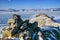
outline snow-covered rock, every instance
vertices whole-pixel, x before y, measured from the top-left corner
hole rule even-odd
[[[60,26],[60,23],[55,22],[50,18],[52,17],[50,17],[46,14],[39,14],[33,18],[28,22],[32,23],[36,22],[34,21],[38,22],[38,27],[49,26],[53,26],[57,27]]]

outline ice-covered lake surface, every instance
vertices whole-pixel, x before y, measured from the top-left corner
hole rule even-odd
[[[1,33],[2,28],[4,28],[7,25],[7,22],[9,18],[11,18],[12,17],[12,14],[18,14],[21,15],[21,17],[22,19],[30,19],[36,15],[41,13],[44,13],[48,15],[53,18],[53,21],[58,22],[60,23],[60,11],[56,11],[56,12],[21,12],[21,13],[0,12],[0,37],[2,37],[2,33]],[[53,31],[51,31],[53,29],[56,30],[59,34],[60,35],[60,30],[58,26],[57,29],[55,28],[48,27],[48,28],[41,28],[42,32],[43,30],[46,30],[46,29],[49,30],[51,33],[50,36],[47,37],[47,34],[45,36],[47,37],[48,40],[52,40],[50,39],[50,36],[52,37],[52,39],[57,40],[55,34],[53,33]],[[51,34],[53,34],[51,35]]]

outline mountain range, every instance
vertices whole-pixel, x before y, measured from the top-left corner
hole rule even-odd
[[[21,12],[27,11],[25,12],[30,11],[60,11],[60,8],[55,8],[43,9],[18,9],[20,10],[10,8],[8,9],[0,9],[0,11],[5,12],[20,12],[23,11]]]

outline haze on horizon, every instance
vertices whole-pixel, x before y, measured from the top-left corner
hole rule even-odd
[[[45,8],[43,9],[50,8],[60,8],[60,0],[0,0],[0,9],[7,9],[11,8],[16,9],[42,9]]]

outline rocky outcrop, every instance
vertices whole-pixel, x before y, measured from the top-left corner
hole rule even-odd
[[[50,26],[52,26],[56,27],[60,26],[60,23],[55,23],[57,22],[52,21],[51,17],[50,17],[46,14],[39,14],[34,17],[35,18],[30,19],[30,23],[34,23],[35,21],[38,22],[38,27]]]
[[[20,17],[19,15],[15,14],[14,14],[12,18],[8,20],[8,27],[3,29],[2,34],[3,32],[3,38],[4,40],[7,36],[7,39],[11,38],[9,39],[15,38],[19,38],[21,40],[60,40],[60,31],[59,33],[60,30],[57,26],[56,28],[56,24],[58,27],[60,24],[60,23],[56,23],[51,20],[51,17],[47,16],[49,15],[43,14],[37,15],[37,16],[30,20],[27,20],[23,21]],[[54,24],[54,25],[53,26],[53,24]],[[58,34],[58,35],[57,36],[57,34]]]

